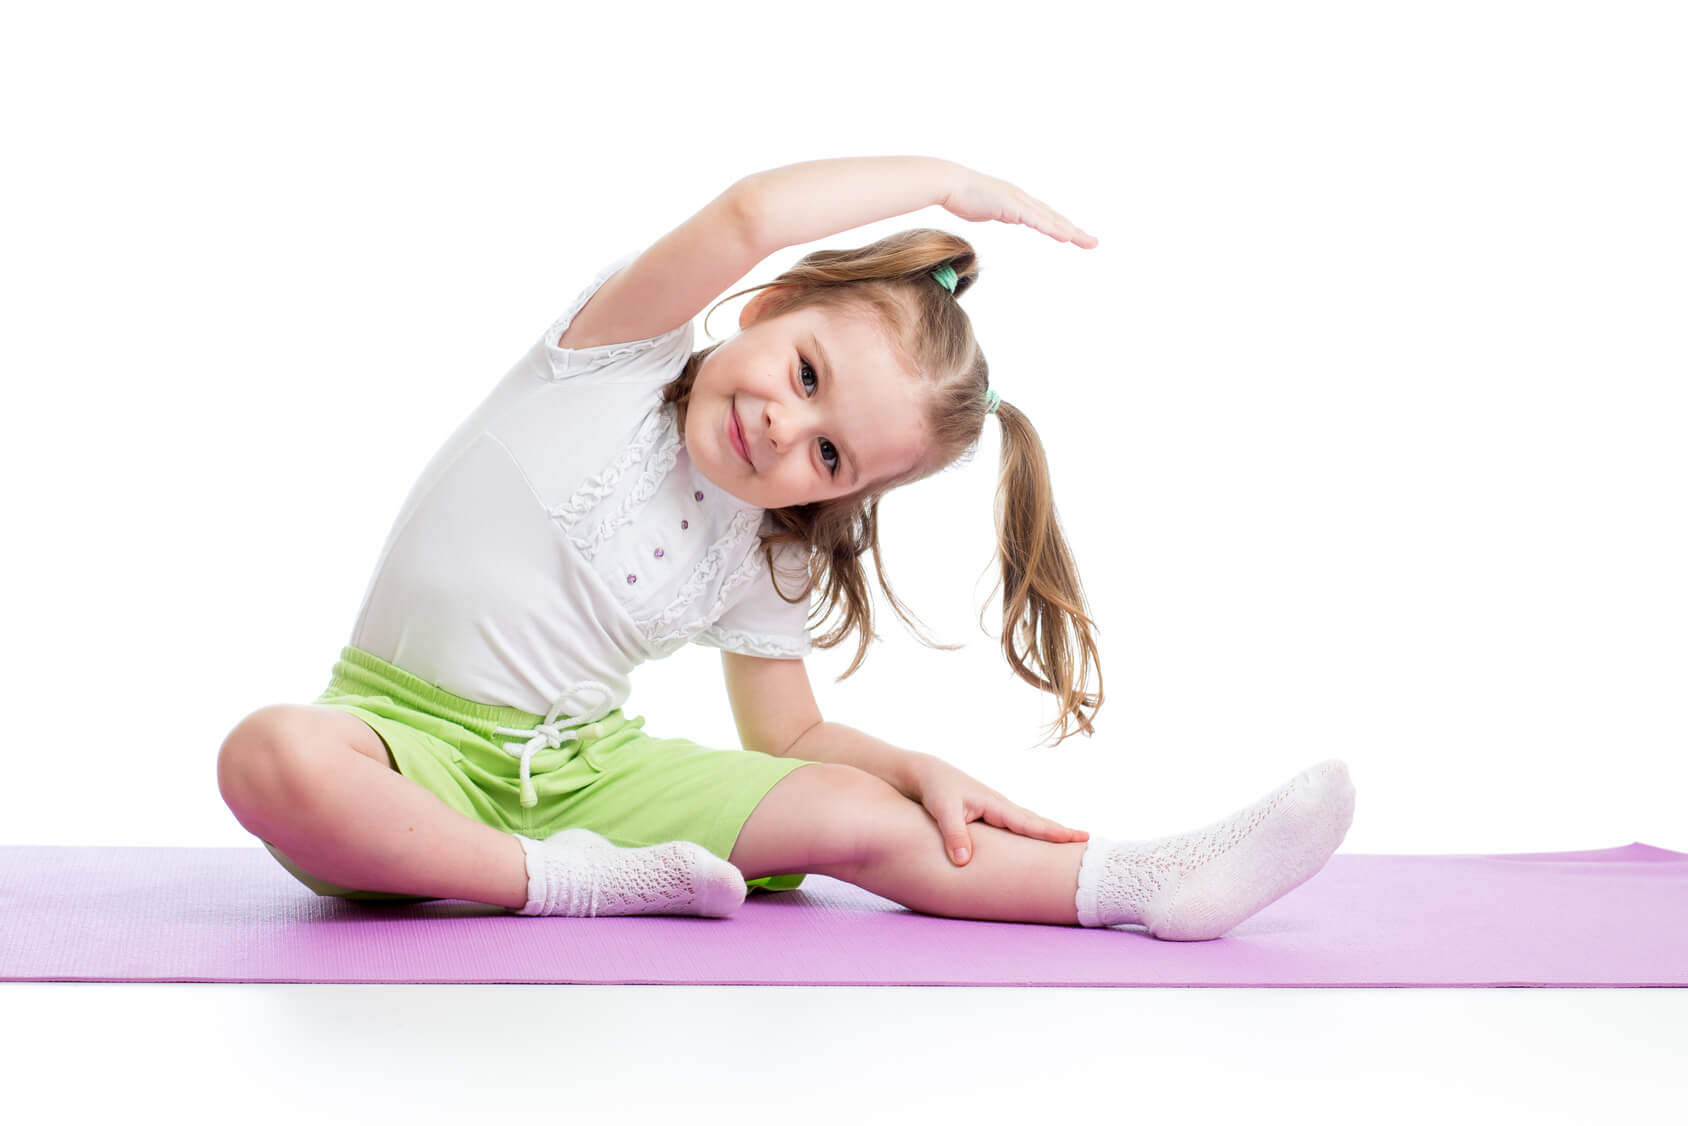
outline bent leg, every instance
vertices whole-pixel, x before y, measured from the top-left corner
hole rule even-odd
[[[746,822],[729,858],[747,877],[811,870],[850,882],[919,912],[947,917],[1078,926],[1076,903],[1078,871],[1089,842],[1054,843],[1025,837],[978,820],[968,824],[975,851],[969,863],[959,868],[948,860],[937,824],[924,808],[872,774],[839,764],[814,764],[794,771],[771,790]]]
[[[520,909],[527,901],[526,855],[516,838],[461,814],[418,783],[393,770],[384,747],[377,758],[368,742],[375,733],[356,718],[327,707],[279,705],[254,712],[231,732],[218,755],[218,776],[222,797],[243,827],[288,857],[294,865],[328,884],[415,898],[464,899]]]

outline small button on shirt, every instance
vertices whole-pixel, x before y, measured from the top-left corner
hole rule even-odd
[[[691,322],[646,340],[576,349],[556,345],[573,318],[608,277],[637,257],[634,251],[604,267],[435,454],[403,503],[378,559],[350,643],[460,697],[549,716],[587,684],[597,689],[596,715],[623,705],[634,666],[691,642],[763,657],[802,658],[813,649],[807,629],[807,549],[783,546],[773,554],[782,600],[757,536],[776,527],[769,513],[720,489],[694,468],[661,388],[680,373],[694,348]]]

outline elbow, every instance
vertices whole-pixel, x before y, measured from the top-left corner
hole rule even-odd
[[[764,233],[767,229],[763,204],[763,197],[754,174],[736,182],[727,189],[724,202],[735,222],[743,243],[759,250],[765,247]]]
[[[824,719],[816,719],[811,725],[806,728],[782,750],[778,753],[778,757],[788,757],[792,755],[800,744],[812,733],[824,725]]]

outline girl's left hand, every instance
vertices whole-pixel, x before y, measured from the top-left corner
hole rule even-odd
[[[913,795],[937,822],[946,851],[957,866],[964,866],[971,859],[972,843],[965,825],[974,820],[980,820],[1025,836],[1060,843],[1088,840],[1087,831],[1069,829],[1010,802],[1000,794],[933,755],[919,755],[909,779]]]

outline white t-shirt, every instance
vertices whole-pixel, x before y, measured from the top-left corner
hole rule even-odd
[[[669,655],[688,641],[764,657],[797,658],[810,653],[807,598],[789,604],[775,591],[757,532],[775,528],[770,514],[721,490],[695,469],[660,389],[680,372],[693,350],[692,324],[637,342],[571,349],[556,346],[571,320],[610,276],[637,257],[634,251],[603,268],[431,459],[401,508],[376,565],[350,643],[459,697],[540,714],[603,714],[627,700],[630,670],[648,658]],[[808,549],[786,546],[774,554],[782,588],[794,598],[806,584]]]

